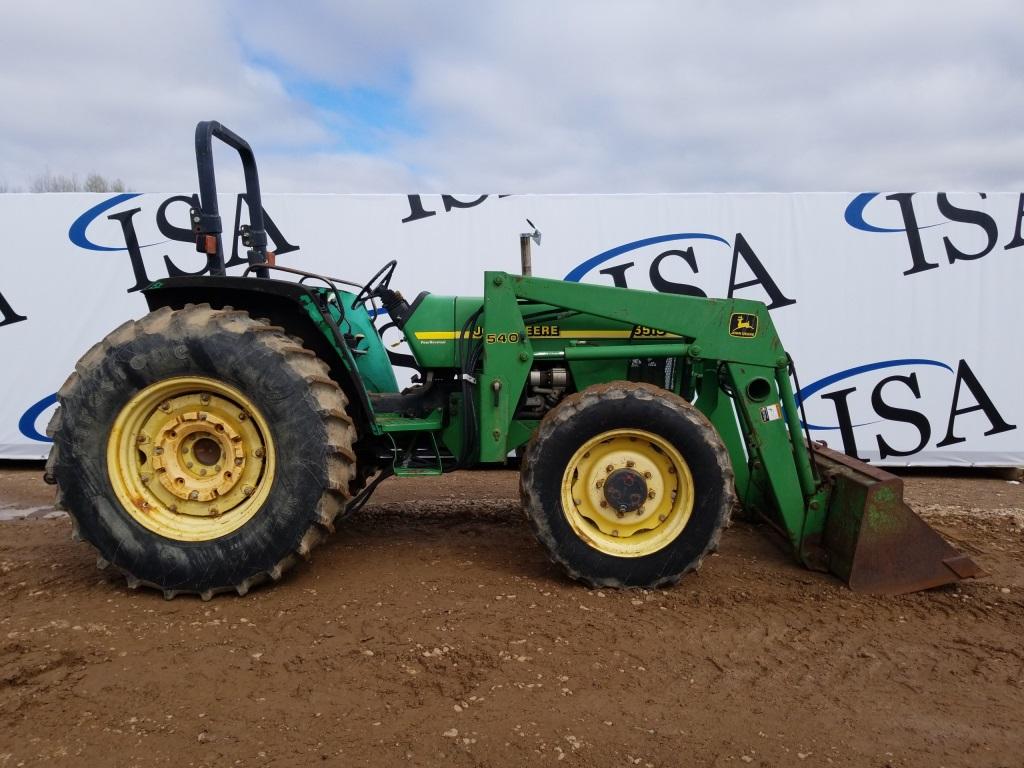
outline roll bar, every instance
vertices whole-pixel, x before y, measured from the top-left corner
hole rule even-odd
[[[234,132],[215,121],[201,121],[196,125],[195,148],[200,191],[198,211],[194,207],[191,213],[197,251],[207,254],[209,272],[213,275],[225,275],[225,264],[221,235],[223,228],[219,213],[213,156],[212,139],[216,137],[238,152],[243,166],[245,185],[245,194],[250,223],[241,227],[242,243],[248,247],[247,258],[250,265],[267,263],[267,240],[258,174],[254,154],[249,144]],[[268,270],[264,267],[255,267],[257,277],[268,277]]]

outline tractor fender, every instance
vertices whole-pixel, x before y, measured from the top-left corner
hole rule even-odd
[[[178,310],[189,304],[207,304],[214,309],[232,308],[245,311],[255,318],[265,318],[273,325],[282,327],[287,334],[299,338],[304,346],[312,351],[328,366],[331,377],[343,390],[349,401],[349,410],[360,436],[373,434],[373,413],[364,383],[358,374],[350,354],[346,357],[347,347],[343,338],[334,338],[330,328],[336,329],[328,314],[320,310],[316,292],[304,284],[265,278],[222,276],[183,276],[167,278],[153,283],[142,290],[151,312],[165,306]],[[318,312],[320,317],[315,320],[310,311]]]

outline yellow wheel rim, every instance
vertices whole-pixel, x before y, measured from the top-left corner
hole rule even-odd
[[[108,474],[115,494],[127,513],[142,526],[167,538],[183,541],[206,541],[228,534],[248,522],[265,502],[273,483],[276,456],[268,425],[260,412],[244,394],[228,384],[206,377],[174,377],[152,384],[139,392],[118,412],[107,445]]]
[[[689,467],[677,449],[662,437],[642,430],[618,429],[602,433],[584,443],[571,458],[563,476],[561,491],[562,507],[568,521],[580,538],[603,553],[620,557],[640,557],[659,551],[677,538],[689,520],[694,505],[694,485]]]

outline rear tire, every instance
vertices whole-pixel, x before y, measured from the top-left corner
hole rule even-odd
[[[205,599],[225,590],[243,594],[262,581],[278,578],[319,542],[347,503],[355,474],[354,427],[346,411],[347,400],[321,360],[279,329],[239,311],[189,305],[180,310],[161,309],[119,327],[84,355],[58,394],[59,407],[48,430],[54,441],[46,471],[58,486],[58,506],[72,514],[75,535],[98,549],[100,566],[113,565],[124,573],[130,586],[146,585],[162,590],[166,597],[195,592]]]
[[[716,549],[723,529],[728,526],[735,495],[733,473],[726,448],[708,418],[681,397],[652,385],[626,382],[595,385],[567,398],[544,417],[524,456],[521,473],[521,498],[534,531],[553,561],[563,566],[571,577],[592,586],[621,587],[656,587],[675,583],[684,574],[698,569],[704,556]]]

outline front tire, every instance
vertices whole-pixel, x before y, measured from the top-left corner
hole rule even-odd
[[[345,396],[317,357],[279,329],[239,311],[190,305],[181,310],[161,309],[121,326],[84,355],[58,394],[59,407],[48,429],[54,442],[46,472],[58,485],[58,504],[72,515],[75,535],[97,548],[101,567],[111,564],[125,573],[130,586],[146,585],[161,589],[168,598],[180,593],[196,593],[207,599],[217,592],[232,590],[241,594],[262,581],[277,578],[318,543],[347,502],[355,475],[354,428],[347,414]]]
[[[563,566],[570,576],[591,586],[624,587],[655,587],[675,583],[685,573],[698,569],[704,556],[717,548],[721,533],[728,524],[735,497],[733,473],[726,448],[708,419],[682,397],[648,384],[617,382],[592,386],[569,397],[546,415],[526,450],[521,471],[521,498],[534,531],[553,561]]]

